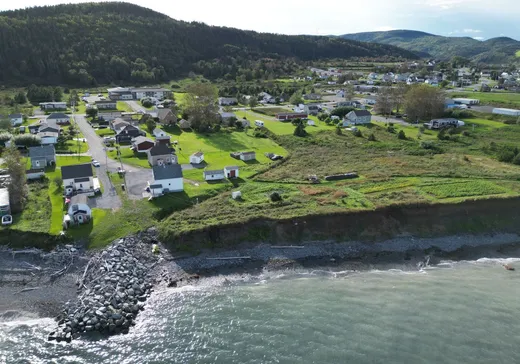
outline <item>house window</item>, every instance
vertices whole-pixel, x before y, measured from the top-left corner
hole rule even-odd
[[[80,184],[80,188],[83,188],[83,186],[84,185]]]

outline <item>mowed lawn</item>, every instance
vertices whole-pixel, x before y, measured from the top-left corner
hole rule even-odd
[[[185,132],[176,127],[169,128],[165,127],[164,130],[170,134],[173,141],[177,141],[176,152],[180,164],[184,164],[189,163],[189,158],[191,154],[200,151],[204,153],[206,165],[207,169],[220,169],[226,166],[230,166],[235,165],[240,167],[240,177],[246,177],[260,170],[273,161],[264,156],[265,153],[273,153],[285,156],[287,155],[287,151],[272,140],[267,138],[258,138],[253,136],[253,130],[243,131],[231,131],[225,130],[217,133],[205,134],[201,134],[194,132]],[[256,160],[247,162],[235,159],[230,156],[230,152],[239,152],[252,151],[256,152]],[[202,179],[202,171],[199,178]]]
[[[120,148],[120,151],[122,162],[131,165],[138,167],[147,168],[151,168],[148,161],[147,154],[145,153],[134,153],[130,148],[126,147],[127,148]],[[109,150],[108,153],[109,158],[115,160],[119,160],[116,150]]]
[[[251,126],[254,127],[254,121],[259,120],[264,122],[264,126],[272,132],[277,135],[290,135],[294,133],[295,127],[290,121],[284,122],[278,121],[273,118],[263,114],[258,113],[248,110],[238,110],[234,112],[238,118],[246,118],[251,122]],[[313,133],[318,132],[324,130],[333,130],[334,126],[332,125],[328,125],[320,120],[313,116],[308,117],[315,122],[315,126],[307,126],[305,130],[309,133]]]
[[[493,92],[469,92],[467,93],[455,93],[449,96],[454,98],[461,97],[479,99],[482,104],[494,104],[503,106],[516,108],[520,108],[520,93]]]

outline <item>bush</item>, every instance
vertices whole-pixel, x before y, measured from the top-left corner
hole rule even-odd
[[[342,135],[343,133],[342,134],[342,129],[340,127],[336,127],[335,130],[336,135]]]
[[[516,165],[520,165],[520,153],[519,153],[513,158],[512,163]]]
[[[455,128],[453,127],[448,129],[448,134],[450,135],[454,135],[458,133],[458,130]]]
[[[352,107],[339,107],[332,110],[331,115],[340,116],[338,117],[342,118],[350,112],[356,109]]]
[[[305,127],[303,123],[299,123],[296,127],[293,134],[294,136],[305,137],[307,134]]]
[[[367,141],[376,141],[376,138],[374,134],[372,133],[370,134],[369,135],[367,139],[369,140]]]
[[[266,138],[268,137],[265,131],[260,128],[256,128],[254,131],[253,136],[257,138]]]
[[[31,134],[21,134],[13,137],[13,138],[15,145],[28,147],[41,145],[41,139],[39,136]]]
[[[421,141],[420,143],[420,147],[424,149],[435,149],[435,144],[431,141]]]
[[[396,131],[394,126],[390,124],[390,125],[387,126],[387,131],[390,133],[395,133]]]
[[[469,131],[465,130],[462,132],[462,134],[463,136],[468,137],[471,135]]]
[[[444,129],[442,130],[438,133],[437,138],[440,140],[448,140],[450,139],[448,135],[446,135],[446,131]]]
[[[358,129],[357,128],[352,131],[352,132],[355,137],[362,137],[362,132]]]
[[[53,182],[60,191],[63,187],[63,181],[61,177],[59,176],[57,176],[53,178]]]
[[[402,140],[406,140],[406,135],[404,131],[402,130],[400,130],[397,135],[398,139]]]
[[[221,126],[220,124],[216,124],[213,128],[213,129],[215,132],[219,132],[221,130]]]
[[[276,192],[272,192],[269,197],[272,202],[278,202],[283,200],[282,196],[278,192],[274,191]]]
[[[153,106],[153,103],[149,100],[145,100],[140,103],[145,107],[148,108]]]

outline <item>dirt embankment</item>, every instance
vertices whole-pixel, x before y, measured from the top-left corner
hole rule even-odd
[[[226,248],[257,243],[262,241],[277,244],[295,243],[309,241],[352,241],[375,242],[403,236],[434,237],[463,234],[520,233],[520,198],[502,199],[474,200],[456,204],[418,204],[402,206],[392,206],[371,211],[349,212],[325,215],[312,215],[286,220],[258,219],[240,224],[220,225],[186,233],[174,239],[162,239],[172,249],[183,249]]]

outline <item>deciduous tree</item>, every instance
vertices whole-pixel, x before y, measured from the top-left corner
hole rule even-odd
[[[28,192],[25,165],[19,152],[13,143],[6,151],[3,156],[10,176],[10,181],[8,187],[11,209],[13,213],[21,212],[23,209],[27,200]]]
[[[412,86],[406,94],[404,106],[410,120],[429,120],[436,117],[442,116],[444,111],[445,95],[441,89],[424,84],[418,84]]]
[[[216,87],[209,83],[195,83],[188,86],[186,90],[187,91],[184,103],[184,110],[187,114],[192,127],[194,129],[201,131],[206,130],[211,126],[218,123],[219,119],[217,113],[218,109],[217,104],[218,91]]]

